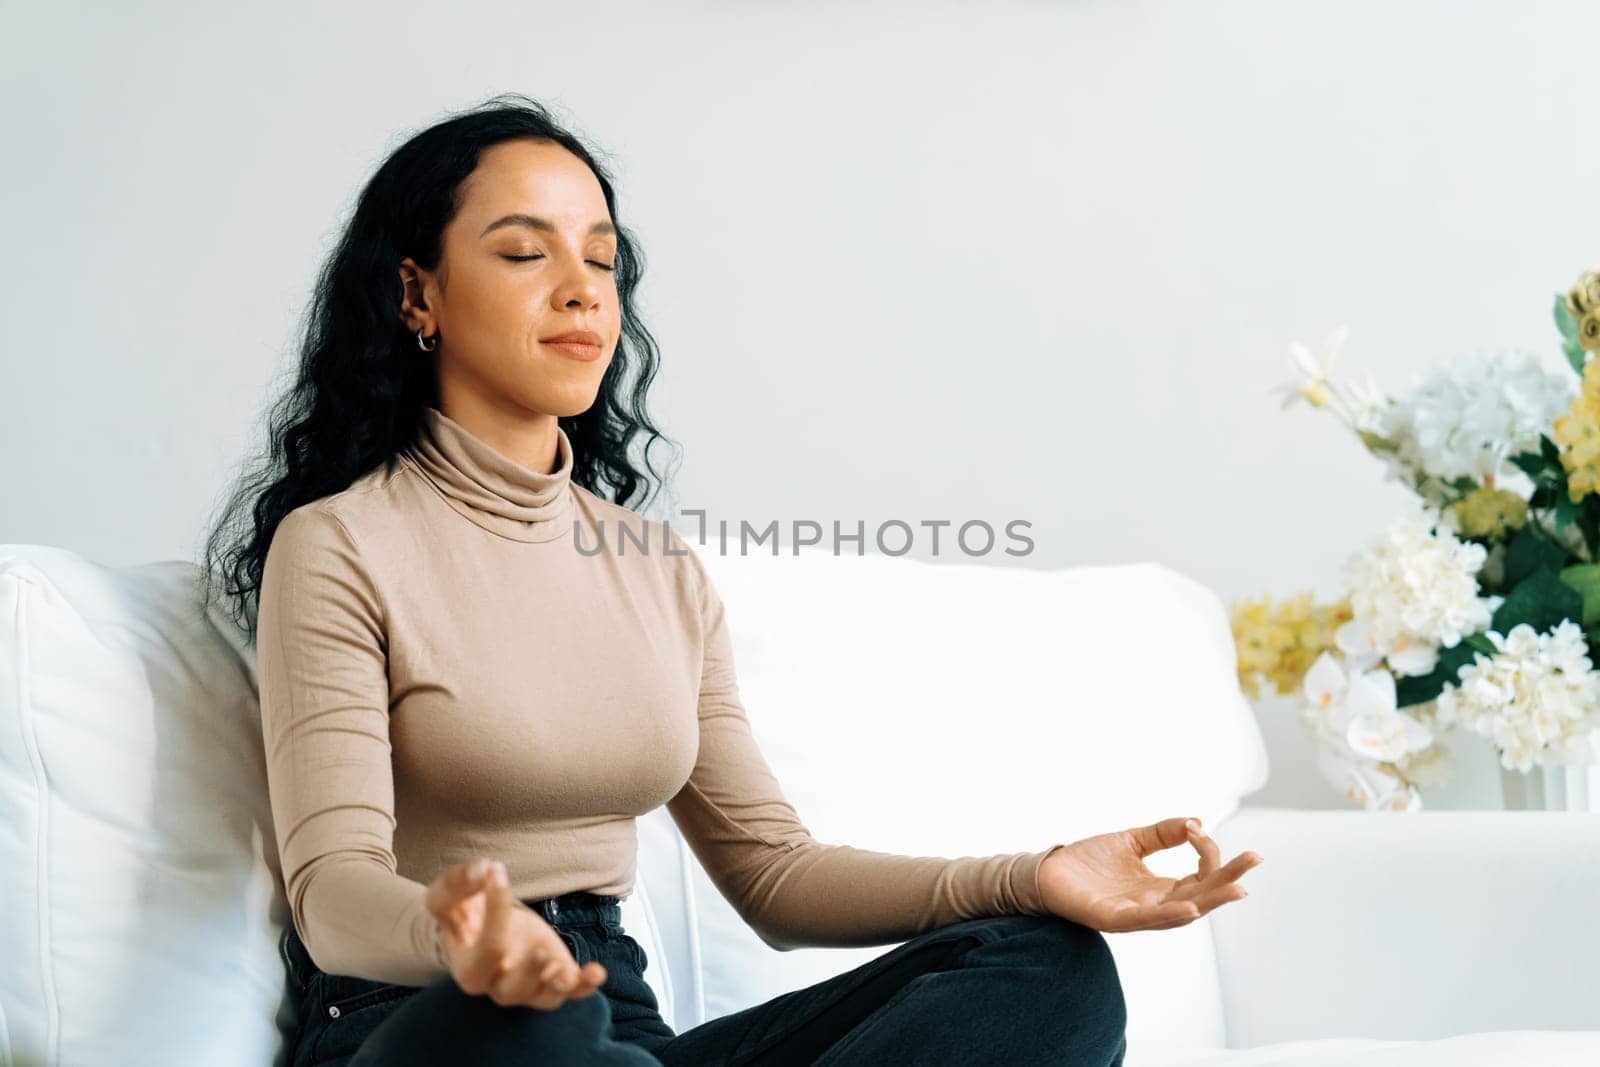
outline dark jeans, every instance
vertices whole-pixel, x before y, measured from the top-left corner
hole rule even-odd
[[[319,971],[290,924],[282,943],[293,992],[300,1000],[302,1021],[291,1067],[398,1067],[463,1063],[492,1067],[515,1064],[563,1065],[872,1064],[941,1063],[1121,1067],[1126,1047],[1124,997],[1113,958],[1102,934],[1058,916],[1001,916],[962,921],[926,932],[845,973],[675,1034],[660,1015],[658,1001],[642,976],[648,961],[643,947],[622,929],[618,898],[578,892],[543,901],[525,901],[556,928],[580,965],[599,959],[608,979],[597,992],[549,1011],[496,1005],[487,995],[465,995],[449,975],[425,987],[388,984]]]

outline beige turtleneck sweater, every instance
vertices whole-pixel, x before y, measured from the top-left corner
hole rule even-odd
[[[885,945],[964,918],[1007,913],[1044,914],[1036,875],[1045,851],[956,858],[901,856],[813,840],[756,747],[738,692],[725,609],[697,553],[673,531],[572,484],[572,445],[561,430],[555,472],[529,470],[430,406],[416,441],[346,489],[292,510],[274,532],[260,589],[257,651],[270,798],[293,923],[321,970],[418,986],[449,974],[424,889],[444,868],[482,856],[504,861],[517,899],[541,899],[576,890],[627,897],[637,874],[635,818],[664,804],[713,883],[762,939],[773,947]]]

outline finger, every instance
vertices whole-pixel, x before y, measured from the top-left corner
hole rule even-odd
[[[493,992],[495,1000],[504,1004],[524,1004],[543,1010],[553,1010],[569,999],[580,999],[591,994],[605,982],[606,971],[596,960],[580,969],[569,953],[553,955],[541,953],[537,961],[518,973],[506,976]]]
[[[592,960],[580,967],[570,952],[559,954],[555,962],[559,965],[550,981],[554,988],[569,999],[577,999],[589,995],[605,983],[608,972],[598,961]]]
[[[554,1010],[564,1003],[566,997],[550,982],[541,980],[537,975],[530,972],[522,972],[506,977],[491,996],[501,1005],[524,1005],[544,1011]]]
[[[482,887],[491,867],[491,860],[479,859],[469,863],[455,865],[449,869],[442,878],[430,884],[425,895],[425,904],[435,918],[448,924],[453,932],[459,936],[459,917],[455,913],[455,905]]]
[[[1197,895],[1193,901],[1200,909],[1201,914],[1205,914],[1226,903],[1243,899],[1248,896],[1248,892],[1241,886],[1235,883],[1228,883]]]
[[[1235,857],[1222,867],[1217,869],[1201,887],[1202,893],[1219,885],[1232,882],[1262,862],[1262,858],[1256,853],[1247,851]]]
[[[493,873],[494,861],[486,861],[480,873],[458,879],[455,888],[438,890],[438,900],[455,895],[447,903],[433,911],[442,928],[442,936],[458,945],[477,940],[484,912],[481,907],[474,911],[470,906],[476,899],[481,903],[481,895]]]
[[[1188,825],[1188,839],[1200,856],[1198,875],[1202,881],[1209,877],[1217,868],[1220,862],[1220,850],[1215,841],[1203,832],[1198,821],[1191,821]]]
[[[525,1005],[542,1010],[552,1010],[563,1002],[565,997],[556,987],[554,979],[561,966],[561,960],[546,952],[536,950],[523,964],[502,977],[490,990],[491,998],[501,1005]]]
[[[563,995],[567,994],[579,984],[579,967],[569,953],[564,953],[555,959],[549,969],[550,974],[544,979],[550,988]]]
[[[603,968],[596,961],[592,961],[581,969],[577,969],[566,986],[562,987],[558,984],[552,988],[558,1004],[570,1000],[582,999],[591,995],[604,984],[605,976]]]
[[[1128,831],[1138,853],[1142,857],[1157,851],[1172,848],[1185,843],[1188,838],[1188,832],[1185,827],[1186,817],[1174,817]]]
[[[1202,879],[1191,876],[1176,883],[1170,895],[1174,899],[1195,900],[1219,888],[1234,884],[1239,877],[1261,862],[1260,857],[1253,853],[1244,853]]]
[[[485,991],[492,988],[509,969],[512,962],[511,955],[512,906],[509,888],[503,874],[497,869],[490,875],[483,928],[479,936],[474,954],[468,966],[468,972],[476,991]]]
[[[604,966],[597,961],[591,961],[580,970],[579,984],[577,989],[571,995],[573,999],[580,999],[592,994],[603,986],[607,980],[608,974]]]
[[[559,976],[551,985],[563,1000],[581,999],[592,994],[604,984],[607,976],[604,967],[596,961],[591,961],[580,968],[572,965],[570,971]]]

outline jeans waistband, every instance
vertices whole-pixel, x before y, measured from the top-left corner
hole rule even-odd
[[[559,921],[571,924],[592,923],[606,921],[618,924],[621,920],[620,897],[613,895],[599,895],[584,891],[576,891],[545,899],[523,899],[523,903],[541,914],[550,924]]]

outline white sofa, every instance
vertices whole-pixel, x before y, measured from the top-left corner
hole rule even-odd
[[[1212,591],[1158,564],[1043,570],[867,556],[746,557],[705,544],[700,550],[728,606],[744,702],[763,750],[817,838],[915,855],[959,855],[1030,849],[1184,813],[1201,816],[1229,855],[1252,848],[1266,861],[1244,879],[1251,896],[1179,930],[1109,935],[1130,1007],[1128,1066],[1600,1064],[1600,815],[1488,812],[1369,813],[1240,807],[1267,780],[1267,756],[1249,706],[1237,689],[1225,609]],[[283,1029],[294,1024],[277,943],[286,916],[266,799],[252,653],[218,606],[197,602],[197,569],[185,561],[108,569],[57,547],[0,545],[0,1067],[281,1063]],[[639,885],[622,907],[668,1021],[680,1030],[854,966],[889,948],[773,950],[762,944],[711,886],[663,810],[640,821]],[[1193,856],[1174,850],[1149,861],[1171,875],[1193,870]]]

